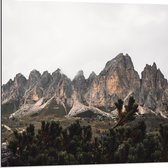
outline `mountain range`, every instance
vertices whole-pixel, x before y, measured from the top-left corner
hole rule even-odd
[[[167,118],[168,116],[168,83],[164,76],[155,63],[152,65],[146,65],[141,74],[141,78],[135,69],[130,56],[121,53],[107,63],[103,69],[97,76],[93,71],[87,79],[86,79],[82,70],[77,73],[73,80],[70,79],[58,69],[51,74],[47,70],[41,74],[36,70],[31,71],[27,80],[21,73],[20,73],[15,76],[14,80],[9,80],[6,84],[2,85],[1,105],[2,111],[2,115],[7,112],[10,113],[10,118],[19,118],[30,115],[37,115],[54,114],[60,116],[64,116],[68,117],[72,116],[83,117],[105,117],[112,118],[116,115],[116,111],[114,103],[120,98],[127,102],[128,98],[132,95],[135,99],[139,106],[139,114],[148,113],[152,113]]]

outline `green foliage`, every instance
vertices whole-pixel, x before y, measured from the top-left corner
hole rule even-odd
[[[82,129],[80,125],[79,120],[76,121],[76,122],[70,125],[68,129],[70,137],[71,136],[72,137],[76,136],[80,138],[82,134]]]
[[[123,105],[124,103],[122,99],[118,99],[118,100],[119,101],[114,103],[118,111],[118,115],[119,119],[123,116],[121,116],[122,114]]]
[[[115,129],[111,129],[99,137],[92,138],[92,131],[91,126],[81,126],[80,122],[78,121],[63,129],[59,122],[51,121],[53,122],[49,122],[41,121],[41,129],[35,134],[33,125],[29,125],[26,130],[26,131],[22,133],[14,132],[14,137],[10,142],[8,147],[13,154],[9,161],[9,166],[22,166],[45,165],[60,165],[83,164],[93,164],[120,163],[124,163],[151,162],[168,161],[167,155],[168,125],[161,125],[159,133],[146,133],[146,127],[144,122],[139,122],[131,126],[119,126]]]
[[[126,112],[126,119],[124,120],[130,121],[135,119],[135,113],[138,112],[138,106],[135,102],[135,100],[132,96],[129,98],[128,105],[125,106]]]
[[[167,161],[168,159],[168,124],[163,124],[165,125],[160,125],[159,134],[160,132],[161,143],[164,148],[163,149],[162,154],[164,155],[163,160],[163,161]]]
[[[114,103],[118,111],[118,119],[117,123],[114,127],[114,128],[118,126],[122,125],[129,121],[131,121],[135,119],[135,115],[137,111],[138,113],[138,106],[135,102],[135,99],[131,96],[129,99],[128,103],[129,104],[125,105],[125,111],[122,111],[124,102],[122,101],[124,100],[119,99],[118,102]]]

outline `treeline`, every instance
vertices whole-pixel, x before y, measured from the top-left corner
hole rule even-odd
[[[158,132],[146,133],[146,126],[144,122],[140,122],[133,126],[120,126],[111,129],[104,134],[98,137],[94,137],[92,131],[91,126],[81,126],[80,122],[77,121],[66,128],[62,127],[59,122],[51,121],[53,122],[49,122],[41,121],[41,127],[36,134],[34,126],[31,123],[23,133],[14,132],[14,138],[10,142],[8,148],[12,151],[12,155],[8,162],[8,166],[17,166],[46,165],[61,165],[84,164],[103,164],[110,163],[153,162],[168,162],[168,125],[161,125]]]

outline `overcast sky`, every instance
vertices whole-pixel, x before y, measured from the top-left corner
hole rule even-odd
[[[168,5],[141,5],[101,3],[86,3],[43,1],[32,1],[3,0],[2,41],[2,82],[5,83],[11,78],[13,79],[17,73],[21,73],[27,78],[31,70],[36,69],[42,73],[43,71],[47,70],[51,73],[59,68],[69,77],[72,79],[76,75],[78,71],[82,69],[86,78],[87,78],[92,71],[95,71],[98,75],[104,67],[106,63],[120,53],[128,53],[131,57],[135,68],[139,74],[141,73],[146,64],[153,64],[154,61],[161,70],[166,78],[168,79]]]

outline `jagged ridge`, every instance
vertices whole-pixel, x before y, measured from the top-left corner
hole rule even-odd
[[[11,80],[2,86],[2,113],[6,111],[13,113],[11,116],[24,116],[39,112],[45,109],[46,105],[49,106],[50,100],[54,98],[55,103],[58,107],[57,108],[61,107],[65,110],[65,114],[70,114],[67,116],[74,116],[81,111],[83,113],[85,110],[80,109],[86,109],[86,111],[91,111],[103,116],[112,117],[112,112],[114,109],[114,103],[119,98],[125,99],[131,93],[142,107],[146,111],[152,111],[165,117],[168,113],[168,84],[164,76],[154,63],[152,66],[148,65],[143,70],[141,79],[135,70],[130,56],[128,54],[124,55],[121,53],[113,59],[107,62],[104,69],[97,76],[93,71],[87,80],[81,70],[78,73],[72,81],[58,69],[51,74],[45,70],[42,75],[36,70],[31,71],[27,80],[22,74],[17,74],[13,81]]]

